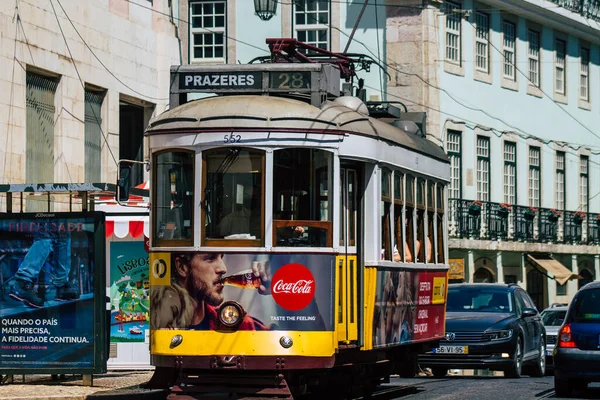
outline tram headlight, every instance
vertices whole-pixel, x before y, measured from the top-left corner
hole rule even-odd
[[[234,329],[238,327],[241,323],[243,319],[245,313],[242,307],[237,302],[229,301],[222,304],[219,311],[219,319],[222,325],[226,326],[225,327]]]

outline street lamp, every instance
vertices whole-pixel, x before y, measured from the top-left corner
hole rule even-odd
[[[276,12],[278,0],[254,0],[255,14],[259,16],[260,19],[266,21],[271,19]]]

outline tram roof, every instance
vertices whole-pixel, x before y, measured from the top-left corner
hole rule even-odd
[[[417,134],[407,132],[394,126],[347,107],[335,101],[328,101],[320,108],[299,100],[282,97],[251,95],[232,95],[230,96],[216,96],[195,100],[166,111],[151,121],[145,135],[164,134],[173,131],[179,132],[190,131],[244,130],[293,131],[339,134],[350,133],[381,139],[445,162],[450,162],[443,149],[431,141]]]

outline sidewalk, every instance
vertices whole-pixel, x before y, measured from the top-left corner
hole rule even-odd
[[[127,398],[129,400],[144,400],[165,399],[164,391],[145,389],[141,389],[139,385],[148,381],[152,375],[153,371],[109,371],[107,374],[93,375],[93,386],[83,386],[82,375],[67,375],[54,381],[50,375],[15,375],[13,383],[7,383],[3,382],[0,386],[0,400],[22,400],[26,399],[47,400],[81,400],[94,399],[103,400]]]

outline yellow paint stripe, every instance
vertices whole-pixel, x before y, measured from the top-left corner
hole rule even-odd
[[[373,350],[373,324],[374,308],[376,289],[377,268],[366,267],[364,270],[365,285],[364,290],[364,302],[365,300],[364,309],[364,345],[361,350]]]
[[[331,331],[323,332],[269,331],[240,331],[228,333],[213,331],[172,330],[156,330],[151,332],[151,353],[155,355],[178,356],[242,355],[253,356],[309,356],[328,357],[333,355],[337,344],[335,332]],[[293,344],[291,348],[285,349],[279,343],[280,338],[287,335],[292,338]],[[169,347],[172,337],[178,334],[184,336],[181,344],[173,349]]]

